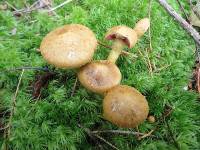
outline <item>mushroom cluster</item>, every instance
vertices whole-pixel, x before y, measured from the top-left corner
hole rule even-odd
[[[129,27],[125,26],[117,26],[110,28],[105,35],[105,39],[109,40],[113,40],[112,49],[108,56],[107,60],[92,61],[93,56],[97,45],[97,40],[94,33],[88,28],[82,25],[78,24],[72,24],[63,26],[52,31],[48,34],[46,36],[41,43],[40,51],[45,60],[49,63],[59,68],[63,68],[68,69],[78,68],[78,78],[82,85],[89,90],[96,93],[102,94],[105,96],[103,100],[103,115],[105,119],[120,127],[134,128],[143,122],[147,118],[149,110],[148,103],[144,96],[138,91],[134,88],[129,86],[124,85],[120,85],[121,79],[121,73],[119,69],[115,63],[125,47],[132,48],[136,44],[138,40],[147,30],[150,24],[149,19],[145,18],[138,22],[133,29]]]

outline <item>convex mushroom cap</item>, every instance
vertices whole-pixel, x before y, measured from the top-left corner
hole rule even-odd
[[[114,86],[118,85],[120,83],[121,79],[121,75],[120,71],[116,65],[106,60],[99,60],[101,61],[96,61],[89,63],[81,68],[79,72],[78,73],[78,77],[83,86],[92,91],[98,93],[102,93],[109,90],[110,89]]]
[[[105,97],[103,101],[103,115],[105,119],[120,127],[131,128],[133,128],[137,126],[143,122],[147,117],[149,112],[149,108],[148,103],[144,96],[138,91],[134,88],[129,86],[123,85],[119,85],[109,90]]]
[[[59,68],[77,68],[82,66],[91,61],[95,50],[97,46],[97,41],[95,35],[88,27],[78,24],[71,24],[60,27],[54,30],[47,34],[45,38],[42,41],[40,46],[40,50],[42,55],[47,62]]]

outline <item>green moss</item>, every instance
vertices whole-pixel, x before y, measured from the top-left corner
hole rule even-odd
[[[174,135],[181,149],[199,149],[200,145],[199,130],[199,104],[195,93],[183,90],[183,87],[188,85],[195,59],[194,54],[195,44],[188,35],[163,9],[156,1],[152,1],[152,8],[151,32],[153,50],[149,55],[150,61],[155,64],[157,71],[150,75],[147,63],[147,55],[145,49],[149,47],[149,38],[147,33],[142,37],[134,48],[129,51],[139,56],[133,60],[129,57],[121,56],[117,63],[122,73],[123,77],[122,83],[135,87],[146,96],[150,106],[150,113],[158,117],[162,114],[165,104],[173,106],[173,112],[169,118],[168,121]],[[28,90],[31,81],[35,79],[35,71],[25,71],[17,98],[16,112],[12,121],[12,127],[9,148],[17,150],[29,149],[36,150],[48,149],[52,150],[69,149],[97,149],[97,146],[88,138],[87,134],[77,125],[80,124],[88,128],[96,130],[105,129],[118,129],[117,127],[102,119],[102,101],[103,97],[88,91],[81,86],[78,86],[73,97],[70,96],[73,85],[75,81],[75,72],[56,69],[60,77],[50,81],[48,88],[43,91],[45,97],[36,103],[32,101],[30,89]],[[0,11],[0,68],[1,72],[0,81],[0,101],[3,108],[8,109],[11,105],[11,100],[16,88],[20,71],[10,72],[2,70],[23,66],[43,66],[48,65],[37,50],[43,37],[50,31],[55,28],[70,23],[80,23],[89,27],[95,32],[98,39],[108,44],[112,44],[104,40],[104,35],[107,29],[113,26],[122,24],[133,27],[138,20],[148,16],[148,1],[134,0],[120,1],[122,0],[111,0],[107,1],[97,0],[84,0],[80,1],[75,1],[64,6],[56,11],[59,17],[51,16],[41,12],[36,12],[16,19],[9,10],[5,11]],[[172,139],[170,139],[168,129],[164,121],[154,133],[159,139],[149,137],[139,141],[133,136],[111,135],[101,135],[120,149],[164,149],[175,149]],[[94,59],[105,59],[109,51],[108,49],[99,46]],[[144,122],[139,128],[141,132],[146,132],[154,128],[154,125]],[[19,8],[24,7],[23,1],[18,2],[10,0],[9,2]],[[60,4],[62,0],[54,0],[54,6]],[[15,27],[17,30],[16,34],[12,36],[11,32]],[[174,1],[170,1],[177,10],[178,6]],[[61,76],[68,76],[67,80],[64,82]],[[104,148],[109,149],[108,145],[101,143]],[[184,1],[184,6],[189,9],[188,4]],[[3,143],[3,137],[1,137],[1,143]],[[3,122],[8,121],[5,117]],[[142,55],[140,55],[139,50],[141,51]]]

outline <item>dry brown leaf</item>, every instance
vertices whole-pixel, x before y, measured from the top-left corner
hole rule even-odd
[[[191,25],[200,27],[200,20],[193,11],[191,11],[190,20]]]
[[[0,4],[0,10],[6,10],[8,8],[7,4]]]

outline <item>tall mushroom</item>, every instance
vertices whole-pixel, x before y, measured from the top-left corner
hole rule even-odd
[[[62,27],[60,27],[54,30],[47,34],[45,38],[42,41],[40,47],[40,51],[45,60],[49,63],[59,68],[78,68],[82,66],[91,61],[95,50],[97,46],[97,41],[95,35],[90,29],[85,26],[78,24],[70,24]]]
[[[108,40],[112,40],[114,41],[112,47],[112,49],[107,59],[107,60],[94,61],[83,66],[78,73],[78,77],[83,86],[92,91],[98,93],[103,93],[107,91],[120,83],[121,79],[121,75],[120,71],[116,65],[115,63],[122,51],[125,46],[127,46],[131,48],[135,45],[138,39],[146,32],[148,28],[150,23],[148,18],[144,18],[137,23],[134,29],[130,28],[126,26],[117,26],[110,29],[106,34],[105,38]]]
[[[133,128],[137,126],[143,122],[147,117],[149,112],[148,102],[147,102],[145,97],[138,91],[134,88],[129,86],[123,85],[118,85],[107,92],[103,101],[103,115],[105,119],[109,121],[118,126],[128,128]]]

